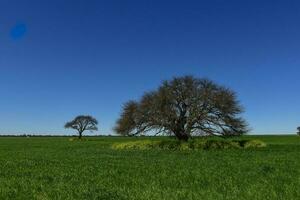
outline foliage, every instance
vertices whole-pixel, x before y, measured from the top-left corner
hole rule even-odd
[[[244,145],[245,148],[253,148],[266,147],[266,144],[260,140],[249,140],[245,142]]]
[[[82,115],[78,116],[74,119],[72,121],[68,122],[65,124],[65,128],[70,128],[74,129],[78,131],[79,139],[83,138],[82,137],[82,133],[87,130],[94,131],[98,130],[97,126],[98,124],[98,122],[94,117],[90,116],[89,116]]]
[[[86,138],[69,138],[69,141],[73,142],[77,142],[77,141],[81,142],[84,141],[88,141],[88,139]]]
[[[241,145],[241,141],[236,141],[232,140],[234,141],[228,140],[207,140],[204,144],[203,149],[209,150],[210,149],[225,149],[238,148],[242,148],[243,146]]]
[[[166,150],[200,150],[223,149],[230,149],[251,148],[255,148],[266,147],[265,143],[259,140],[228,140],[198,139],[194,139],[187,142],[176,140],[142,140],[117,143],[112,144],[112,148],[118,150],[126,149],[145,150],[157,149]]]
[[[143,140],[139,141],[133,141],[118,143],[114,143],[112,146],[112,148],[117,150],[124,149],[132,149],[143,150],[157,148],[159,144],[159,141]]]
[[[120,151],[111,149],[111,144],[133,141],[148,140],[153,141],[164,140],[164,138],[105,137],[89,137],[87,142],[70,142],[68,137],[32,137],[28,138],[20,137],[0,137],[0,199],[14,199],[18,200],[37,199],[57,199],[74,200],[78,199],[137,200],[151,200],[156,199],[163,200],[198,199],[215,200],[228,199],[233,200],[284,199],[289,200],[300,199],[300,159],[299,155],[300,149],[300,136],[243,136],[241,140],[252,140],[259,139],[269,145],[265,148],[241,149],[228,149],[220,151],[178,151],[154,150],[142,151],[138,150]]]
[[[298,132],[297,133],[298,136],[300,136],[300,127],[297,127]]]
[[[243,110],[238,101],[234,92],[228,88],[219,85],[207,79],[198,79],[188,75],[183,77],[175,78],[170,81],[164,81],[162,85],[156,90],[145,93],[139,102],[131,101],[125,103],[123,110],[115,128],[116,132],[121,135],[137,135],[149,132],[153,134],[160,134],[175,135],[177,139],[187,141],[192,135],[221,135],[226,136],[237,135],[241,135],[247,132],[247,123],[239,116]]]

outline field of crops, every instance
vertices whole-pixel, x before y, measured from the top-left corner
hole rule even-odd
[[[256,199],[271,200],[280,199],[289,200],[300,199],[300,137],[294,136],[246,136],[253,138],[257,138],[267,143],[268,147],[256,149],[234,149],[190,151],[146,150],[115,150],[110,148],[113,143],[132,140],[140,140],[145,138],[131,138],[109,137],[90,138],[86,141],[72,141],[67,137],[0,137],[0,199],[116,199],[120,200],[127,199],[155,200],[164,199],[168,200],[177,199],[221,199],[252,200]],[[155,140],[162,138],[151,138]]]

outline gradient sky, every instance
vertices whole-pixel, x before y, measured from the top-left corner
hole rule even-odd
[[[295,133],[300,121],[300,1],[294,0],[234,0],[162,1],[88,0],[0,0],[0,134],[25,133],[54,134],[68,134],[73,132],[64,130],[63,123],[79,114],[91,114],[100,121],[100,133],[110,133],[125,101],[139,98],[145,91],[156,88],[164,79],[169,79],[174,76],[190,74],[200,77],[206,77],[230,87],[237,92],[239,98],[246,111],[243,115],[249,123],[253,133]]]

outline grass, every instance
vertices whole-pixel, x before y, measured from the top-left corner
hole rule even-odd
[[[147,150],[148,151],[132,150],[111,150],[112,143],[141,140],[164,140],[164,138],[127,138],[117,137],[89,138],[85,141],[71,141],[66,137],[35,137],[29,138],[13,137],[15,138],[5,137],[0,138],[0,199],[116,199],[120,200],[127,199],[164,199],[168,200],[177,199],[244,199],[271,199],[300,199],[300,136],[247,136],[242,139],[257,139],[266,142],[268,147],[256,149],[237,149],[193,151]]]

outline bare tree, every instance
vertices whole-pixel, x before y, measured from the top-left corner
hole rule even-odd
[[[87,130],[93,131],[97,131],[98,130],[97,125],[98,125],[98,121],[94,118],[91,116],[87,116],[82,115],[78,116],[74,119],[71,121],[66,123],[64,127],[67,128],[71,128],[77,130],[79,135],[79,139],[83,138],[82,137],[83,132]]]
[[[117,122],[115,130],[118,134],[130,136],[145,133],[174,135],[180,140],[187,140],[194,135],[216,135],[225,136],[240,135],[247,132],[247,123],[239,116],[243,111],[236,98],[236,94],[228,88],[218,85],[211,81],[206,79],[199,79],[192,76],[185,76],[172,79],[171,81],[164,81],[160,87],[156,90],[145,93],[140,101],[130,101],[124,104],[123,110],[120,117]]]

